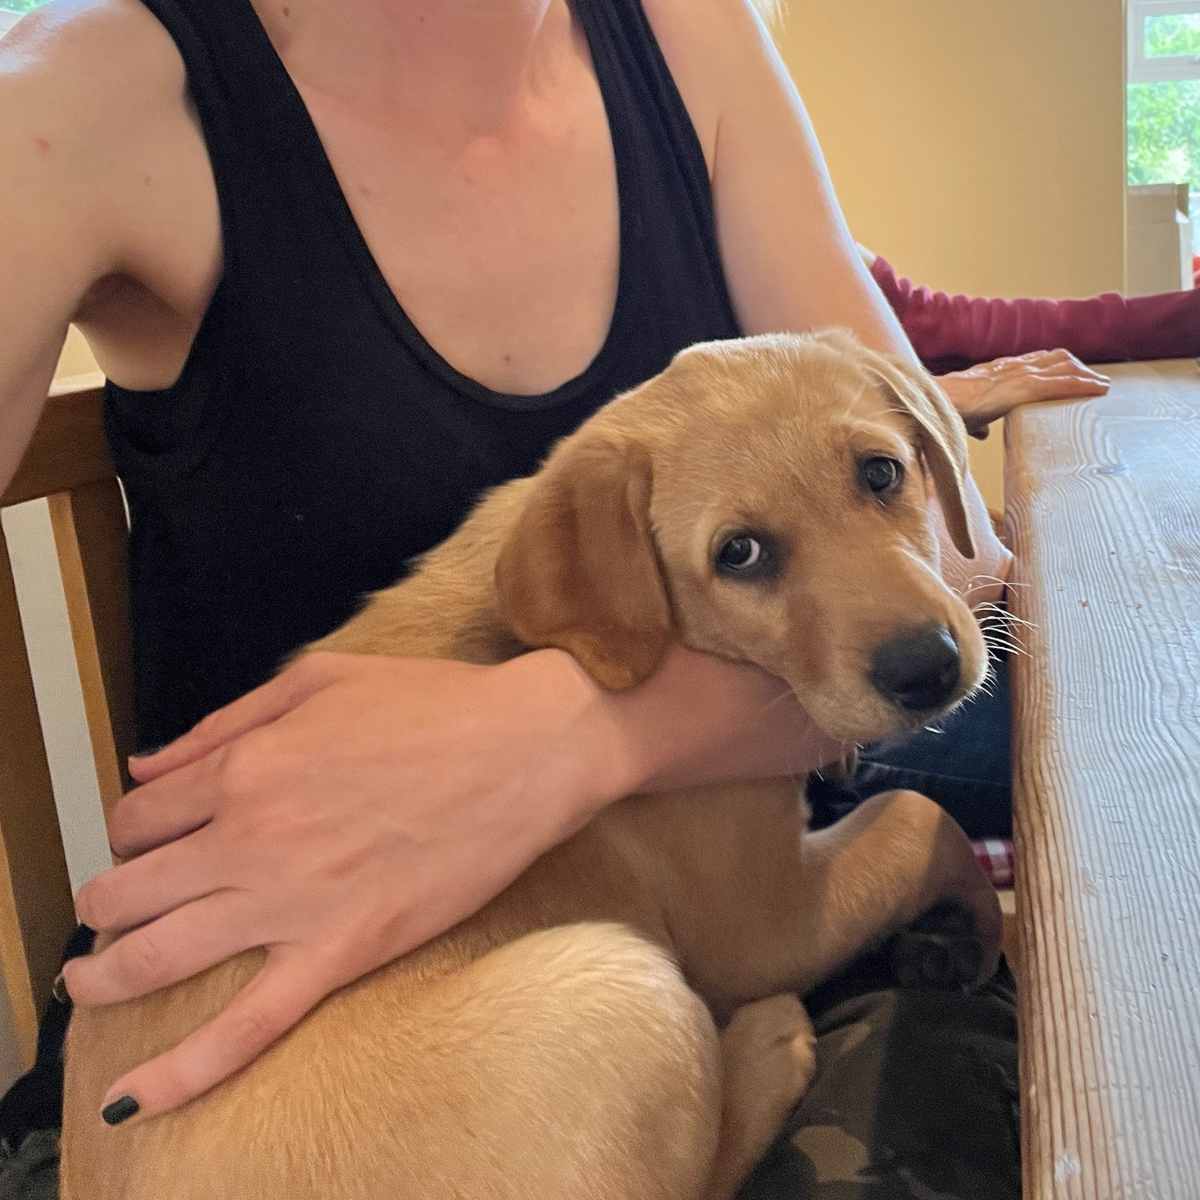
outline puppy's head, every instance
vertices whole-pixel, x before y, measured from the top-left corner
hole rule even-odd
[[[672,637],[699,650],[758,665],[785,680],[825,732],[848,741],[868,741],[917,727],[953,706],[981,682],[986,666],[982,638],[968,608],[941,580],[931,502],[936,499],[959,552],[973,554],[963,493],[967,445],[962,424],[932,379],[835,331],[817,335],[777,335],[696,346],[680,354],[658,378],[619,398],[557,447],[532,489],[527,507],[500,554],[496,575],[501,607],[518,638],[532,646],[562,646],[607,687],[629,687],[652,673]]]

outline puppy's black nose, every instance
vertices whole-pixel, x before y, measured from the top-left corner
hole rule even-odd
[[[960,658],[956,643],[947,628],[939,625],[926,627],[893,638],[877,647],[872,660],[871,680],[877,690],[889,700],[905,709],[914,711],[938,708],[948,700],[958,686],[960,675]]]

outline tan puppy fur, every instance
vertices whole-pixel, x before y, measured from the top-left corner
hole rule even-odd
[[[107,1084],[214,1016],[257,969],[253,952],[140,1001],[75,1013],[68,1047],[63,1182],[66,1200],[729,1200],[813,1075],[812,1031],[796,998],[945,898],[968,907],[984,949],[981,979],[996,966],[1000,912],[958,826],[913,792],[879,796],[827,832],[806,833],[807,812],[794,781],[779,780],[624,799],[540,860],[475,918],[331,997],[251,1067],[177,1113],[112,1130],[96,1114]],[[931,623],[949,628],[960,649],[961,677],[948,708],[981,683],[986,656],[972,614],[941,581],[928,501],[935,490],[960,549],[971,554],[961,492],[966,436],[934,382],[835,333],[702,345],[682,353],[661,376],[612,403],[554,450],[540,474],[499,488],[404,582],[371,598],[361,614],[314,649],[499,661],[532,646],[564,646],[605,686],[630,687],[652,672],[671,640],[765,668],[785,680],[823,728],[846,741],[870,741],[929,721],[889,703],[870,683],[871,654],[882,642]],[[713,565],[724,538],[746,530],[770,540],[777,569],[757,579],[725,577]],[[861,461],[876,455],[903,463],[904,483],[882,500],[862,484]]]

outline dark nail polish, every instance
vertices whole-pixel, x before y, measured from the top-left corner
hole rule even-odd
[[[71,1003],[71,999],[65,981],[64,973],[60,973],[55,980],[53,985],[52,992],[55,1000],[61,1004],[66,1005]]]
[[[140,1107],[137,1101],[131,1096],[124,1096],[104,1107],[101,1114],[105,1122],[111,1126],[116,1126],[138,1113]]]

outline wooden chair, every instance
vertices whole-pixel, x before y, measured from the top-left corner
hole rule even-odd
[[[124,765],[133,737],[132,673],[127,584],[127,522],[122,494],[104,437],[101,378],[89,375],[53,389],[31,444],[11,484],[0,499],[0,508],[41,497],[48,500],[100,793],[106,814],[125,788]],[[0,537],[0,965],[22,1057],[33,1062],[39,1017],[58,971],[61,950],[77,922],[6,539]]]

